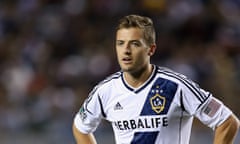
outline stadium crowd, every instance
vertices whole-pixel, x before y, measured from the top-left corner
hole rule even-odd
[[[66,143],[72,141],[71,132],[72,117],[92,87],[100,80],[119,69],[115,55],[114,44],[115,35],[114,30],[116,20],[126,14],[142,14],[153,18],[157,32],[157,52],[153,58],[153,63],[168,67],[184,74],[199,83],[201,87],[210,91],[232,109],[239,118],[240,110],[238,106],[240,102],[239,96],[240,74],[240,2],[236,0],[153,0],[0,0],[0,7],[0,116],[0,131],[15,134],[33,131],[39,133],[50,132],[59,133],[65,138],[62,142],[57,138],[58,143]],[[1,134],[0,143],[4,134]]]

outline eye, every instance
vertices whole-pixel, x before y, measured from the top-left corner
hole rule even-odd
[[[131,45],[135,47],[140,47],[141,45],[141,43],[137,41],[133,41],[132,43],[131,41]]]
[[[122,41],[116,41],[116,45],[119,46],[123,45],[125,43]]]

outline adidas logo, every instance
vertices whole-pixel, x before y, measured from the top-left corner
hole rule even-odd
[[[123,109],[123,108],[119,102],[118,101],[114,107],[114,110],[119,110]]]

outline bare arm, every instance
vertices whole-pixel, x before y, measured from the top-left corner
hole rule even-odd
[[[234,140],[235,137],[238,131],[239,127],[239,120],[233,115],[231,115],[226,121],[216,128],[215,133],[214,140],[214,144],[233,144]]]
[[[73,131],[73,134],[75,139],[77,143],[78,144],[97,144],[95,138],[93,134],[87,134],[81,133],[73,124],[73,129],[72,127]]]

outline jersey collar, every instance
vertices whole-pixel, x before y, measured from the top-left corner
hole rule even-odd
[[[138,88],[134,88],[129,85],[124,78],[123,73],[122,71],[121,78],[123,83],[126,88],[131,91],[135,93],[137,93],[144,89],[147,85],[148,87],[148,85],[154,78],[156,76],[158,67],[154,65],[153,66],[153,70],[151,75],[146,82],[139,87]]]

